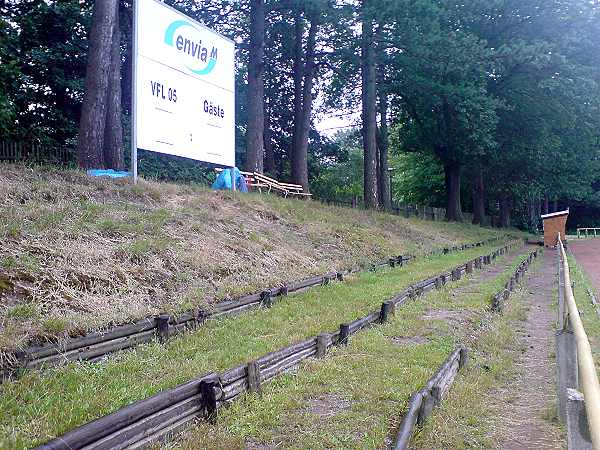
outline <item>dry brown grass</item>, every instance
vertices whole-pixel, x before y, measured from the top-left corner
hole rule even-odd
[[[479,240],[493,236],[493,231],[466,225],[429,222],[377,213],[327,206],[314,201],[287,200],[268,195],[216,192],[200,187],[142,181],[136,187],[125,181],[93,179],[80,172],[4,165],[0,170],[0,351],[6,351],[31,343],[68,335],[74,335],[166,311],[175,313],[219,299],[255,291],[265,287],[402,253],[421,254],[432,248]]]

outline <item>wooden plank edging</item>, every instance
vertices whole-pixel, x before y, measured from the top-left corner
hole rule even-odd
[[[213,311],[200,310],[183,313],[176,317],[170,316],[167,322],[159,318],[163,316],[145,318],[131,324],[119,325],[104,331],[94,332],[85,336],[66,339],[56,344],[52,343],[39,346],[33,346],[14,352],[14,359],[18,362],[10,366],[0,367],[0,382],[13,377],[22,369],[39,369],[75,360],[84,360],[97,361],[106,355],[152,341],[157,338],[163,343],[171,336],[178,334],[189,328],[200,326],[209,318],[217,318],[224,315],[234,315],[261,306],[271,306],[273,297],[306,290],[312,287],[327,284],[331,280],[343,281],[345,275],[357,273],[361,269],[355,267],[342,272],[330,272],[323,275],[310,277],[287,285],[266,289],[260,292],[243,296],[233,300],[225,300],[216,304]],[[374,268],[379,267],[401,265],[416,258],[409,255],[401,255],[373,264]],[[452,248],[451,251],[461,251],[465,249],[477,247],[500,240],[500,235],[487,240]],[[428,255],[446,254],[450,249],[432,250]],[[265,293],[269,293],[268,302],[265,302]]]

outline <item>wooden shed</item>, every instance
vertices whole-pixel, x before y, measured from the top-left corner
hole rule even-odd
[[[544,235],[544,245],[547,247],[554,247],[557,243],[557,234],[560,233],[561,240],[566,243],[566,224],[569,212],[569,209],[566,210],[544,215],[541,216],[543,221]]]

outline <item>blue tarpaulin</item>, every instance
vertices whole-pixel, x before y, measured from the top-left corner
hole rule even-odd
[[[230,169],[224,169],[219,175],[211,187],[216,190],[232,190],[231,178],[231,174]],[[245,178],[240,172],[236,166],[233,170],[234,170],[236,190],[243,192],[248,192]]]
[[[99,177],[122,178],[131,176],[131,173],[127,171],[116,171],[112,169],[91,169],[87,171],[88,176]]]

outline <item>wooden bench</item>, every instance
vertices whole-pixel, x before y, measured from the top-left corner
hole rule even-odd
[[[284,187],[288,192],[291,195],[304,196],[308,197],[313,195],[311,194],[303,191],[303,189],[302,185],[295,184],[285,183],[280,182],[280,185]]]

